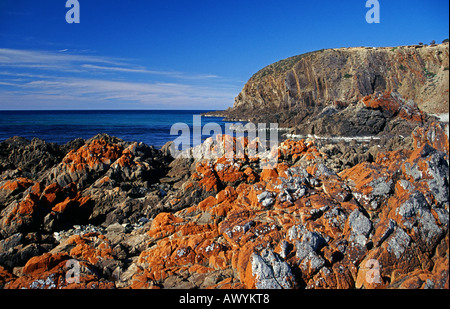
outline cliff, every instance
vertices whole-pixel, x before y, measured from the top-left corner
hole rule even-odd
[[[319,114],[328,106],[342,108],[357,102],[364,97],[375,93],[395,90],[406,100],[414,100],[422,111],[429,113],[447,113],[449,109],[449,44],[425,46],[408,46],[377,48],[367,47],[332,49],[322,50],[292,57],[267,66],[253,75],[236,98],[233,108],[214,114],[224,116],[229,120],[240,120],[258,122],[278,122],[281,126],[294,127]]]

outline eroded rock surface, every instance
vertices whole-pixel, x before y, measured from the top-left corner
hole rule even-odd
[[[374,93],[397,90],[407,101],[414,100],[420,109],[428,113],[449,113],[449,98],[448,94],[449,84],[449,44],[444,44],[425,46],[418,45],[391,47],[358,47],[320,50],[288,58],[269,65],[256,73],[249,79],[235,100],[234,106],[227,110],[209,114],[222,116],[232,120],[251,121],[255,123],[264,122],[276,122],[285,127],[292,128],[310,121],[319,115],[331,115],[344,109],[350,104],[355,104],[364,97]],[[353,117],[355,121],[362,118],[371,120],[374,131],[383,127],[383,115],[375,110],[359,110],[361,118]]]

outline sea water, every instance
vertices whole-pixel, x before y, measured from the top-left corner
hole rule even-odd
[[[98,111],[92,110],[86,111],[78,110],[76,111],[0,111],[0,142],[14,136],[20,136],[28,139],[37,138],[50,142],[64,144],[76,138],[88,139],[100,133],[106,133],[124,140],[141,142],[159,148],[169,141],[176,139],[178,135],[170,135],[170,128],[176,123],[186,123],[192,130],[193,122],[193,115],[198,115],[208,111],[188,110],[132,110]],[[202,125],[209,123],[219,123],[224,133],[226,123],[221,117],[201,117]],[[203,140],[210,136],[201,136]]]

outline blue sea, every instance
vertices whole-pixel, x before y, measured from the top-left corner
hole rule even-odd
[[[170,135],[170,129],[174,123],[186,123],[192,130],[193,122],[193,115],[198,115],[208,111],[188,110],[159,110],[99,111],[76,111],[0,111],[0,142],[14,136],[19,136],[31,139],[36,137],[47,141],[62,144],[77,138],[88,139],[100,133],[106,133],[124,140],[142,142],[160,149],[168,141],[176,139],[179,135]],[[225,123],[222,118],[214,117],[201,117],[202,126],[212,122],[219,124],[225,133]],[[202,136],[203,140],[210,136]]]

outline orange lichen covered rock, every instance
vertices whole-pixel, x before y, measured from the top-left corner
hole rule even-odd
[[[161,213],[153,219],[151,228],[148,233],[150,237],[157,239],[164,237],[173,233],[176,229],[176,225],[184,221],[183,219],[175,217],[173,214],[167,213]]]
[[[386,115],[389,117],[394,117],[396,116],[402,119],[419,123],[423,122],[425,118],[424,113],[420,110],[415,102],[411,100],[406,102],[398,93],[389,91],[385,91],[382,95],[370,95],[363,98],[362,101],[366,107],[373,109],[378,109],[382,111]]]
[[[16,277],[1,266],[0,267],[0,289],[2,289],[8,282],[13,281]]]
[[[381,109],[388,112],[393,115],[397,114],[400,110],[401,106],[400,102],[393,100],[391,96],[391,92],[385,91],[381,96],[371,95],[364,97],[362,100],[366,107],[374,109]]]
[[[449,139],[446,133],[446,126],[448,128],[449,124],[447,124],[434,122],[427,127],[418,127],[412,134],[414,142],[414,146],[416,149],[421,147],[423,144],[427,143],[435,149],[443,152],[448,155],[449,151]]]
[[[111,255],[112,251],[108,240],[102,235],[91,235],[87,234],[83,236],[77,235],[73,236],[66,241],[68,245],[74,244],[75,246],[70,250],[69,254],[79,260],[84,260],[94,265],[101,259],[114,259]]]
[[[78,170],[84,170],[88,168],[93,169],[97,168],[100,165],[104,164],[108,165],[119,158],[122,152],[123,148],[116,144],[111,144],[103,139],[94,139],[92,142],[83,146],[79,149],[75,151],[70,151],[63,160],[63,163],[66,164],[66,168],[71,172]]]
[[[359,164],[338,174],[321,163],[315,163],[306,168],[292,167],[290,161],[280,162],[276,169],[262,169],[253,184],[241,182],[237,187],[219,187],[217,194],[174,214],[162,214],[156,217],[149,234],[158,239],[154,247],[141,253],[139,264],[142,269],[134,278],[141,281],[144,274],[147,286],[169,287],[176,278],[200,276],[218,271],[229,276],[226,282],[237,279],[245,288],[292,288],[302,286],[310,288],[350,288],[424,287],[427,281],[429,285],[446,286],[445,272],[447,264],[435,257],[439,265],[434,272],[416,272],[418,268],[425,269],[434,264],[426,257],[439,247],[441,256],[448,256],[448,247],[440,243],[448,228],[448,199],[443,198],[446,188],[444,167],[448,166],[437,150],[426,149],[429,145],[412,150],[380,153],[375,162]],[[197,165],[197,173],[221,182],[214,172],[217,163],[223,164],[227,161],[223,158],[205,165]],[[293,152],[304,152],[307,145],[301,143],[281,149],[281,158],[288,156]],[[431,180],[444,179],[440,190]],[[191,266],[196,264],[201,265],[196,270]],[[207,287],[218,287],[214,284]]]
[[[29,179],[20,177],[22,178],[14,179],[16,180],[7,181],[2,185],[0,185],[0,190],[6,191],[10,191],[6,194],[10,195],[14,195],[29,188],[29,187],[34,185],[33,181]]]
[[[339,176],[348,182],[352,189],[353,195],[363,207],[369,210],[376,210],[391,191],[394,184],[392,178],[392,174],[388,173],[385,168],[381,167],[378,165],[364,162],[344,171],[339,174]]]
[[[250,183],[254,183],[260,176],[250,167],[245,167],[249,161],[246,159],[234,159],[223,156],[213,162],[209,160],[202,160],[196,163],[196,172],[190,178],[198,182],[198,184],[206,191],[213,191],[217,192],[229,185],[235,186],[243,182]]]
[[[323,156],[318,150],[315,146],[313,142],[307,142],[303,139],[298,141],[288,140],[283,141],[280,145],[278,149],[278,155],[280,159],[289,162],[295,162],[300,159],[303,159],[307,161],[312,161]]]
[[[66,253],[47,253],[43,255],[34,257],[29,260],[22,270],[23,275],[16,279],[8,282],[4,285],[4,288],[11,289],[89,289],[107,289],[114,288],[114,283],[106,281],[100,278],[91,271],[88,264],[73,259]]]

